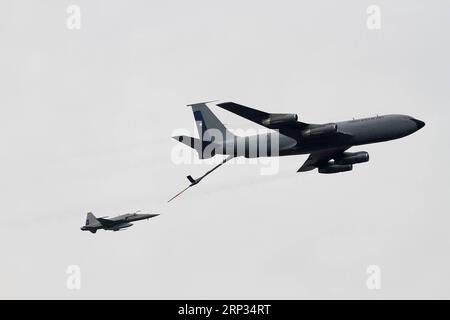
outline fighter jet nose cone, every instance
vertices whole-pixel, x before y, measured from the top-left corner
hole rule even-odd
[[[417,129],[418,130],[424,127],[425,125],[425,123],[423,121],[416,119],[413,118],[412,120],[416,123]]]
[[[159,216],[159,214],[147,214],[144,216],[146,220],[147,219],[154,217]]]

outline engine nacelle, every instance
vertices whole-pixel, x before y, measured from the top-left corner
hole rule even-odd
[[[318,172],[324,174],[329,174],[343,172],[352,170],[352,166],[351,164],[345,165],[330,164],[318,168]]]
[[[368,162],[369,160],[369,155],[366,151],[362,151],[354,153],[346,152],[340,157],[336,159],[335,158],[334,164],[342,165],[355,164],[359,163]]]
[[[271,114],[266,118],[261,121],[262,125],[267,126],[275,125],[278,124],[293,123],[297,122],[298,118],[297,114]]]
[[[337,124],[333,123],[330,123],[313,128],[307,129],[302,132],[302,136],[305,138],[309,138],[327,136],[335,134],[337,131]]]

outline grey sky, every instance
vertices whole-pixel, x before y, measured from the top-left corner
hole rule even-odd
[[[450,298],[449,215],[449,120],[450,47],[446,39],[450,24],[450,3],[446,1],[142,1],[9,1],[0,3],[0,139],[1,143],[0,298],[364,298]],[[388,113],[406,113],[426,122],[426,128],[401,140],[351,149],[369,151],[371,162],[355,166],[352,172],[334,175],[296,174],[306,156],[280,158],[280,172],[274,176],[261,176],[257,165],[225,166],[169,205],[165,201],[188,184],[185,175],[198,176],[212,165],[174,165],[171,160],[173,129],[194,127],[192,114],[186,104],[215,99],[233,101],[271,112],[297,113],[302,122],[327,122]],[[95,235],[79,231],[87,211],[110,216],[139,209],[162,214],[148,222],[141,222],[124,232],[99,232]],[[382,274],[382,290],[371,291],[366,288],[366,266],[379,264]],[[373,3],[381,7],[381,31],[371,31],[366,28],[366,8]],[[66,267],[75,264],[81,266],[81,291],[71,291],[66,288]],[[67,5],[81,6],[81,30],[66,29]],[[231,126],[247,125],[243,120],[216,108],[217,114]]]

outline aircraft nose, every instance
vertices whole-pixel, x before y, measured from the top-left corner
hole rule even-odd
[[[413,118],[412,119],[415,123],[417,127],[417,131],[418,130],[424,127],[425,125],[425,123],[423,121]]]
[[[146,214],[144,215],[145,219],[147,219],[160,215],[158,214]]]

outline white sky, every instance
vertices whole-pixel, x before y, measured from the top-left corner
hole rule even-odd
[[[0,298],[270,298],[450,298],[449,162],[450,47],[447,40],[450,23],[449,1],[376,1],[381,9],[381,31],[368,31],[366,9],[373,1],[156,1],[5,1],[0,2],[0,159],[0,205]],[[300,121],[320,123],[388,113],[408,114],[426,122],[426,128],[401,140],[351,149],[369,151],[371,162],[355,166],[352,172],[334,175],[320,175],[315,172],[295,173],[307,156],[280,158],[280,172],[274,176],[262,176],[258,165],[225,166],[169,205],[165,201],[188,184],[185,175],[198,176],[212,165],[174,165],[170,153],[176,143],[169,138],[176,128],[194,129],[193,116],[185,104],[216,99],[232,101],[271,112],[298,113]],[[99,232],[95,235],[79,231],[87,211],[111,216],[139,209],[162,214],[148,222],[140,222],[125,232]],[[81,266],[81,290],[66,289],[66,268],[70,265]],[[381,267],[382,290],[367,290],[367,267],[374,264]],[[67,5],[81,6],[81,30],[66,29]],[[232,126],[243,125],[243,120],[217,109],[219,117]]]

